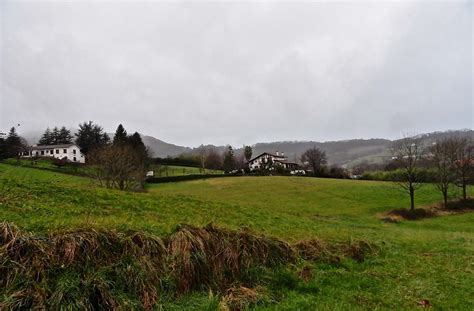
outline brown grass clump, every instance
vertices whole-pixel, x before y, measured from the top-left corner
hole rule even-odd
[[[223,296],[219,305],[219,309],[222,310],[238,311],[243,310],[254,304],[258,303],[265,296],[261,293],[263,290],[260,286],[254,289],[241,286],[235,286],[237,287],[232,287],[227,290],[224,296]]]
[[[368,255],[373,255],[379,253],[379,248],[375,245],[366,241],[360,240],[355,241],[351,240],[347,243],[339,244],[339,248],[344,256],[349,257],[359,262],[363,262]]]
[[[74,309],[94,310],[99,309],[113,310],[126,308],[137,309],[151,309],[156,306],[161,291],[167,290],[166,295],[183,294],[196,289],[215,289],[224,294],[220,304],[229,310],[240,310],[261,300],[263,296],[261,288],[250,288],[261,281],[261,271],[269,271],[280,266],[294,263],[298,260],[319,260],[336,263],[343,257],[349,257],[362,262],[367,255],[376,253],[378,249],[366,241],[351,241],[343,243],[329,243],[319,240],[302,241],[292,247],[284,241],[259,235],[244,229],[236,231],[219,228],[211,224],[201,228],[182,224],[174,233],[164,239],[141,232],[119,232],[89,228],[52,233],[46,236],[37,236],[21,230],[9,223],[3,222],[0,226],[0,297],[6,297],[0,304],[0,310],[41,309],[60,309],[62,305]],[[308,282],[314,274],[308,266],[300,271],[300,277]]]
[[[406,209],[397,209],[393,210],[388,213],[389,216],[393,216],[400,217],[407,220],[416,220],[425,218],[429,218],[437,216],[436,210],[432,209],[427,209],[419,208],[414,210]]]
[[[330,244],[320,240],[313,239],[311,240],[300,241],[294,246],[300,257],[305,260],[320,261],[332,263],[337,263],[341,261],[342,257],[348,257],[360,262],[364,261],[367,255],[378,253],[378,248],[374,245],[366,241],[356,241],[350,240],[347,242],[334,243]]]
[[[158,299],[158,288],[164,269],[166,249],[161,239],[141,233],[132,232],[125,234],[112,231],[89,229],[55,233],[45,237],[36,237],[29,233],[23,232],[11,224],[5,222],[0,224],[0,284],[9,298],[0,305],[0,309],[42,308],[53,309],[59,306],[74,303],[77,308],[92,309],[102,308],[115,309],[120,305],[113,293],[114,288],[119,288],[141,301],[143,308],[150,309]],[[108,271],[105,275],[99,274],[98,271]]]
[[[469,198],[465,200],[461,199],[459,200],[449,201],[446,206],[441,205],[430,207],[418,208],[413,210],[407,209],[399,209],[391,210],[380,218],[385,222],[397,223],[403,220],[418,220],[426,218],[458,214],[468,212],[474,210],[474,199]]]
[[[234,282],[247,273],[249,267],[260,266],[270,267],[295,260],[292,248],[286,243],[278,240],[256,235],[246,230],[236,231],[230,231],[210,225],[203,228],[183,225],[174,233],[167,240],[171,271],[174,278],[177,282],[178,290],[181,294],[203,286],[222,287]]]
[[[307,240],[299,242],[294,246],[298,253],[300,257],[306,260],[313,260],[335,262],[339,262],[340,258],[331,252],[331,251],[325,242],[320,240],[313,239],[311,240]]]
[[[309,282],[313,277],[313,270],[310,266],[306,265],[299,270],[298,275],[304,282]]]

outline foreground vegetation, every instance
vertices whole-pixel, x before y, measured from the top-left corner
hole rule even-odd
[[[434,308],[471,309],[474,305],[474,274],[472,266],[474,255],[474,214],[470,213],[397,223],[383,223],[378,216],[393,209],[409,206],[408,197],[391,183],[381,182],[288,177],[248,177],[220,178],[179,183],[150,185],[145,193],[132,193],[100,188],[90,179],[48,171],[0,164],[0,219],[14,223],[23,230],[39,236],[57,236],[57,232],[75,230],[135,230],[147,235],[169,237],[172,233],[181,232],[175,226],[181,222],[204,228],[209,222],[226,229],[249,229],[257,235],[279,239],[294,245],[304,240],[321,240],[330,245],[355,241],[365,241],[381,250],[363,261],[339,255],[340,261],[299,259],[279,267],[264,267],[259,280],[235,278],[227,289],[214,288],[211,292],[197,288],[182,296],[170,296],[170,291],[158,291],[157,304],[167,309],[216,309],[222,300],[242,295],[249,287],[260,299],[251,300],[249,307],[257,309],[349,309],[412,309],[427,300]],[[434,186],[425,185],[418,190],[417,206],[433,205],[441,201],[441,196]],[[119,286],[125,286],[123,281],[106,278],[100,273],[90,280],[107,280],[107,285],[122,293],[123,302],[140,303]],[[172,286],[177,283],[172,280],[158,286]],[[72,285],[70,277],[63,280],[63,285]]]

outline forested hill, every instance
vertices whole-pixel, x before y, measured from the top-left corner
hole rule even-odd
[[[290,141],[268,142],[258,143],[252,146],[254,156],[264,152],[284,152],[290,161],[298,161],[302,153],[306,150],[314,146],[326,152],[330,165],[334,164],[347,166],[350,167],[365,161],[369,163],[380,163],[391,157],[389,149],[394,141],[380,138],[373,139],[357,139],[338,141],[319,142],[315,141]],[[154,137],[141,134],[144,142],[150,149],[155,157],[165,157],[169,156],[174,157],[183,154],[198,154],[200,148],[193,148],[175,145],[161,140]],[[429,145],[436,140],[454,135],[467,136],[474,139],[474,130],[456,130],[454,131],[435,132],[418,135],[424,140],[425,145]],[[36,143],[41,134],[39,133],[30,133],[30,135],[25,135],[30,144]],[[224,152],[225,146],[205,145],[207,149],[211,148],[215,149],[218,153]],[[241,147],[234,149],[237,155],[242,152]]]

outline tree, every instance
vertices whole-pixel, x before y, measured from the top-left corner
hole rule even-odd
[[[52,145],[58,145],[59,143],[59,129],[56,125],[51,132],[52,141]]]
[[[69,130],[64,126],[62,126],[60,130],[56,125],[51,131],[49,127],[46,129],[38,143],[40,145],[50,145],[67,144],[71,144],[73,140],[73,136],[71,135],[71,131]]]
[[[444,202],[444,206],[447,207],[448,197],[448,193],[449,185],[454,181],[455,173],[453,169],[454,167],[454,163],[452,159],[452,153],[453,151],[451,142],[448,138],[443,140],[439,140],[433,145],[429,149],[432,157],[431,159],[434,167],[436,171],[436,183],[437,187],[441,192],[443,196]]]
[[[314,147],[312,147],[304,152],[301,157],[301,161],[303,165],[311,169],[313,173],[314,176],[321,176],[324,170],[325,165],[327,164],[327,160],[326,153],[318,148]]]
[[[467,198],[467,186],[468,182],[474,178],[474,146],[472,140],[468,138],[464,137],[454,137],[447,140],[450,145],[451,153],[451,160],[454,165],[453,170],[455,174],[455,183],[458,187],[462,188],[462,195],[464,200],[468,199]]]
[[[215,148],[211,148],[208,152],[205,161],[205,165],[208,169],[212,169],[216,170],[218,169],[222,169],[222,159],[221,155],[217,152]]]
[[[223,169],[225,173],[227,173],[232,172],[235,168],[235,161],[234,152],[231,146],[228,146],[226,151],[224,155],[223,165]]]
[[[423,153],[423,146],[419,138],[405,136],[404,138],[395,142],[392,147],[392,152],[393,158],[402,170],[401,181],[397,183],[410,194],[410,209],[412,212],[415,208],[415,190],[422,186],[421,185],[420,174],[418,168],[418,164],[422,157]]]
[[[26,143],[24,139],[17,134],[15,127],[12,127],[9,132],[7,137],[5,140],[6,157],[14,157],[18,159],[20,158],[22,151],[23,153],[26,149]]]
[[[244,154],[246,162],[248,163],[252,157],[252,152],[253,154],[252,147],[250,146],[244,146]]]
[[[128,141],[128,136],[126,131],[122,125],[123,124],[119,124],[116,130],[115,135],[113,139],[113,144],[116,145],[123,145],[127,143]]]
[[[132,146],[128,145],[106,145],[93,149],[89,154],[89,160],[91,164],[96,165],[96,167],[92,172],[93,176],[98,180],[101,185],[110,188],[116,188],[122,190],[128,190],[137,191],[143,189],[145,180],[145,164],[143,160]]]
[[[6,144],[6,140],[2,137],[0,137],[0,160],[7,158],[8,154],[7,146]]]
[[[43,134],[41,138],[38,143],[40,145],[52,145],[52,134],[50,128],[48,127]]]
[[[73,137],[70,130],[69,130],[64,126],[63,125],[59,131],[57,139],[57,144],[72,144],[73,140]]]
[[[199,146],[198,151],[200,166],[200,170],[201,172],[205,172],[206,164],[206,159],[207,149],[204,145],[200,145],[202,146]]]
[[[110,140],[107,134],[104,132],[102,127],[97,124],[95,124],[91,121],[85,122],[79,125],[78,133],[77,131],[76,136],[76,144],[81,148],[81,152],[86,156],[92,149],[100,147],[108,144]]]
[[[135,133],[128,137],[127,142],[128,140],[128,146],[129,144],[132,148],[142,160],[145,164],[146,163],[148,158],[149,158],[149,151],[148,149],[143,142],[141,137],[139,133],[135,131]]]

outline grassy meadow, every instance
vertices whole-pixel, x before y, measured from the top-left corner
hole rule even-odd
[[[211,223],[229,229],[248,228],[257,233],[282,239],[291,243],[316,238],[336,242],[352,240],[364,240],[379,246],[381,252],[361,263],[346,258],[337,264],[318,262],[305,263],[313,272],[309,280],[303,281],[295,276],[302,263],[298,263],[289,271],[278,271],[266,281],[268,294],[266,299],[249,307],[258,310],[290,310],[337,309],[341,310],[376,309],[415,309],[421,307],[422,300],[427,300],[434,309],[474,310],[474,213],[470,213],[396,223],[385,223],[378,218],[389,210],[409,206],[408,196],[395,185],[387,182],[342,180],[295,177],[250,177],[218,178],[185,182],[149,185],[144,193],[123,192],[101,188],[91,179],[31,168],[0,164],[0,220],[14,223],[23,229],[38,233],[89,226],[121,230],[141,230],[158,235],[170,234],[180,223],[202,226]],[[217,310],[216,293],[198,291],[178,298],[163,297],[160,303],[164,310],[198,309]],[[416,192],[417,207],[437,204],[441,200],[441,195],[434,185],[425,185]],[[459,195],[454,188],[451,195]]]
[[[173,176],[190,175],[213,174],[223,174],[223,171],[219,170],[215,170],[207,169],[203,170],[197,167],[178,166],[174,165],[152,165],[149,169],[154,171],[154,177],[166,177]]]

